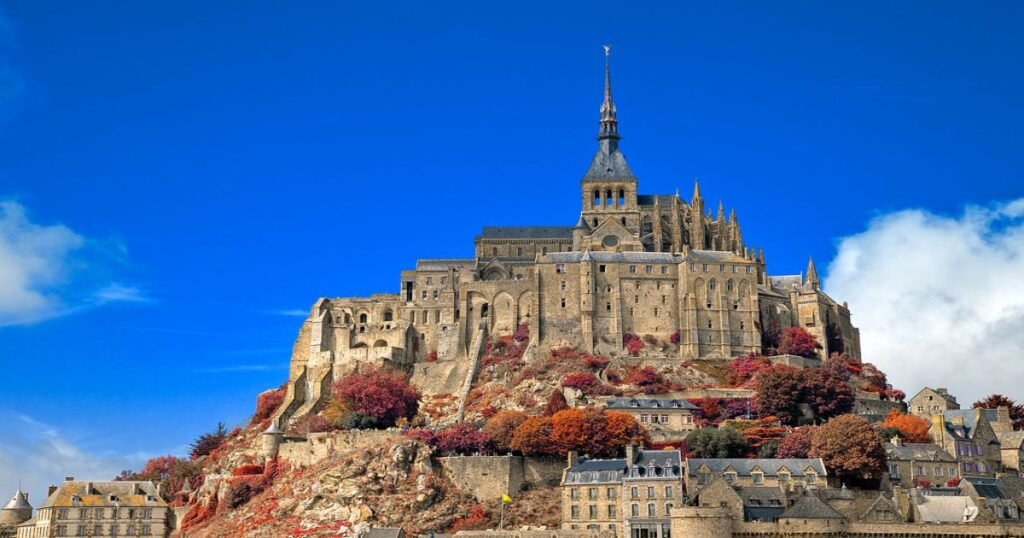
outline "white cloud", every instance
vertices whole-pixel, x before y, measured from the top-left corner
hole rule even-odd
[[[87,450],[54,427],[17,412],[0,410],[0,423],[5,424],[0,433],[0,498],[4,501],[13,493],[20,483],[25,491],[30,492],[30,501],[36,508],[44,501],[48,484],[57,484],[66,476],[73,476],[80,479],[109,480],[125,469],[139,469],[149,455],[142,454],[120,455]]]
[[[940,216],[923,210],[906,210],[875,218],[864,232],[841,239],[837,255],[829,267],[825,287],[836,300],[848,301],[861,336],[864,359],[873,362],[889,374],[891,382],[911,395],[924,386],[949,387],[964,406],[989,393],[1000,392],[1023,401],[1024,353],[1024,198],[988,207],[969,206],[959,217]]]
[[[304,318],[309,316],[309,310],[299,309],[273,309],[264,311],[265,314],[272,315],[292,317],[300,317]]]
[[[106,270],[93,260],[81,260],[93,255],[100,261],[107,257],[98,252],[100,242],[92,242],[64,225],[57,224],[43,225],[32,222],[23,206],[16,201],[0,201],[0,326],[28,324],[115,302],[140,302],[149,300],[139,288],[115,282],[96,283],[96,274]]]

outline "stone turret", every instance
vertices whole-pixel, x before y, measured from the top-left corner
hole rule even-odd
[[[262,455],[266,461],[275,458],[278,454],[284,435],[278,426],[277,421],[272,421],[269,427],[262,433]]]
[[[15,493],[10,500],[0,511],[0,526],[15,526],[31,519],[32,515],[33,509],[28,500],[28,494],[24,492],[19,488]]]

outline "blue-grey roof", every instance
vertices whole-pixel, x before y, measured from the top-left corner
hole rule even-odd
[[[637,201],[639,206],[653,206],[656,200],[658,201],[659,205],[670,206],[674,200],[679,198],[675,195],[669,195],[659,194],[657,195],[637,195]]]
[[[885,443],[884,446],[887,454],[887,458],[892,461],[908,461],[912,460],[919,461],[954,462],[957,460],[940,446],[935,444],[927,443],[908,443],[898,447],[890,443]]]
[[[681,262],[681,257],[669,253],[632,251],[622,252],[588,251],[584,252],[560,252],[546,254],[549,260],[556,263],[576,263],[588,259],[598,262],[617,263],[644,263],[677,264]]]
[[[681,466],[681,456],[679,450],[639,450],[635,466],[670,466],[674,465]]]
[[[1001,487],[998,479],[989,477],[978,477],[966,476],[962,478],[970,483],[974,488],[978,495],[990,499],[1007,499],[1012,497]]]
[[[788,291],[792,289],[796,289],[801,288],[803,284],[803,280],[801,275],[785,275],[781,276],[769,276],[768,278],[772,288],[782,290]]]
[[[617,146],[617,142],[612,140],[600,140],[599,146],[585,175],[583,180],[618,179],[636,179],[626,161],[624,156]]]
[[[748,262],[745,258],[741,257],[730,251],[695,250],[691,250],[686,257],[686,261],[693,262],[727,263]]]
[[[700,408],[684,399],[635,398],[612,398],[606,401],[606,407],[610,409],[676,409],[697,410]]]
[[[845,519],[843,515],[834,509],[815,495],[808,493],[799,498],[796,502],[781,515],[780,518],[803,519]]]
[[[717,458],[690,458],[686,459],[687,471],[691,476],[696,476],[698,468],[705,465],[715,474],[724,472],[727,468],[732,467],[736,471],[738,476],[749,476],[753,468],[758,468],[767,476],[777,476],[780,469],[784,468],[788,470],[791,476],[803,476],[805,469],[811,468],[820,476],[826,476],[825,466],[820,458],[791,458],[767,459]]]
[[[572,240],[573,226],[485,226],[478,238],[486,240],[491,239],[565,239]]]
[[[565,479],[565,483],[620,483],[627,467],[624,459],[599,459],[593,460],[581,458],[578,462],[567,469]]]
[[[973,439],[976,432],[977,423],[981,414],[978,409],[959,409],[957,410],[947,410],[943,412],[946,430],[955,438],[965,440]],[[963,425],[954,423],[957,418],[962,419]],[[986,418],[989,418],[989,414],[985,414]],[[990,411],[988,410],[979,410],[982,411]]]

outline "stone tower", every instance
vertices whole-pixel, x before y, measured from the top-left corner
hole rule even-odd
[[[31,519],[32,515],[33,509],[28,500],[28,494],[24,492],[19,488],[15,493],[10,500],[0,511],[0,526],[15,526]]]

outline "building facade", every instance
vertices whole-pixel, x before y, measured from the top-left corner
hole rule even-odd
[[[647,398],[639,397],[611,398],[606,403],[607,409],[624,412],[629,414],[647,429],[653,440],[660,441],[679,439],[698,428],[696,419],[699,408],[685,399]]]
[[[95,537],[99,536],[118,537],[163,538],[170,536],[172,525],[172,510],[163,499],[157,486],[147,481],[77,481],[69,477],[59,486],[51,486],[47,499],[41,504],[34,518],[18,527],[17,538],[49,538],[78,536]]]
[[[521,326],[529,330],[531,346],[538,349],[570,346],[586,352],[612,356],[623,353],[624,341],[634,335],[646,343],[641,355],[687,358],[725,358],[759,352],[767,339],[788,327],[804,327],[823,344],[822,358],[833,352],[860,355],[859,331],[852,324],[849,308],[824,294],[812,261],[804,274],[774,277],[767,273],[764,251],[746,245],[737,214],[719,205],[714,215],[696,183],[689,201],[676,194],[640,194],[637,180],[622,151],[608,63],[595,153],[581,180],[579,203],[566,226],[486,227],[475,240],[474,257],[461,259],[425,259],[400,274],[397,292],[363,298],[323,298],[317,301],[302,326],[292,352],[288,393],[275,419],[284,427],[290,418],[314,411],[323,403],[330,381],[363,364],[389,365],[404,368],[427,361],[477,361],[488,338],[511,334]]]
[[[1008,412],[1005,407],[998,410],[987,409],[948,410],[941,414],[932,415],[929,435],[933,442],[954,456],[958,462],[961,476],[992,476],[1001,471],[1003,458],[997,431],[1004,431],[1010,426]]]
[[[910,399],[908,403],[908,412],[913,415],[927,419],[929,419],[932,415],[941,414],[948,410],[959,410],[960,406],[954,396],[950,394],[946,388],[941,388],[933,389],[925,387]]]
[[[687,458],[684,465],[686,489],[690,495],[719,478],[723,478],[726,483],[740,487],[778,487],[784,489],[811,489],[825,487],[827,478],[827,472],[821,458],[764,459],[728,458]]]
[[[885,443],[890,479],[893,483],[909,489],[925,483],[937,486],[942,486],[959,477],[959,466],[957,460],[952,455],[937,444],[923,443],[903,443],[899,437],[894,437],[890,443]]]

